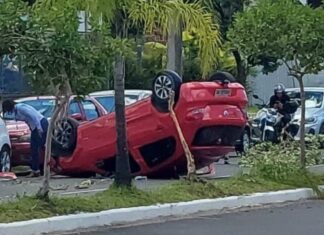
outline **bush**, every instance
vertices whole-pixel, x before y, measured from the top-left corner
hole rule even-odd
[[[300,145],[299,141],[286,141],[279,144],[273,144],[268,142],[259,144],[250,149],[243,157],[240,164],[244,167],[248,167],[251,168],[250,173],[256,176],[277,181],[286,181],[298,176],[302,175],[306,172],[301,168],[300,157]],[[322,162],[321,157],[320,146],[320,142],[322,137],[308,136],[306,138],[307,147],[306,156],[306,164],[307,166],[319,164]]]

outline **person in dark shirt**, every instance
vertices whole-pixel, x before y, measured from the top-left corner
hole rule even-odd
[[[291,118],[290,113],[288,112],[286,104],[290,101],[290,97],[286,94],[285,90],[285,86],[283,84],[279,84],[275,86],[274,90],[274,94],[270,99],[270,105],[269,103],[270,108],[274,108],[278,110],[279,113],[283,115],[283,117],[281,121],[283,125],[283,127],[287,125],[290,122]]]
[[[283,84],[279,84],[275,86],[274,90],[274,94],[270,99],[270,108],[273,108],[278,109],[279,112],[284,115],[285,114],[285,110],[284,107],[286,103],[290,101],[290,97],[285,93],[285,88]]]

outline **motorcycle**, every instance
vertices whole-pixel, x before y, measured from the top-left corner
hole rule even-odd
[[[271,108],[266,105],[265,102],[256,95],[253,95],[254,98],[262,101],[262,105],[258,105],[260,109],[257,113],[255,118],[251,121],[251,138],[252,142],[256,143],[263,142],[268,142],[277,143],[285,139],[289,138],[294,139],[298,132],[299,126],[291,121],[285,126],[282,126],[282,121],[283,115],[279,113],[277,109]],[[299,104],[296,100],[292,100],[286,104],[284,108],[291,117],[291,120],[293,120],[293,116],[299,106]]]

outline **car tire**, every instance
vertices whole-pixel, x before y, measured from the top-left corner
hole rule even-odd
[[[0,172],[10,172],[11,168],[11,161],[10,157],[11,153],[10,148],[7,146],[5,146],[1,149],[0,154]]]
[[[236,80],[233,75],[227,72],[222,71],[218,71],[216,72],[210,76],[209,81],[218,82],[222,82],[222,83],[226,81],[230,82],[231,83],[236,82]]]
[[[249,150],[251,143],[250,135],[248,130],[246,129],[245,129],[241,138],[240,144],[236,147],[236,151],[240,153],[240,154],[244,154],[245,153]]]
[[[52,144],[52,152],[53,152],[55,156],[59,156],[70,155],[74,150],[76,145],[77,139],[77,130],[79,123],[79,122],[74,119],[70,118],[66,118],[58,122],[58,127],[53,131]]]
[[[178,100],[182,81],[181,77],[175,72],[173,71],[167,70],[161,72],[157,74],[153,81],[152,91],[152,103],[155,108],[160,112],[166,113],[169,112],[169,98],[171,90],[175,93],[175,103]]]

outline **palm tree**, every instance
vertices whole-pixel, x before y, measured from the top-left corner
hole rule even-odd
[[[199,54],[203,75],[207,75],[212,69],[216,61],[216,56],[221,43],[219,27],[213,20],[213,16],[203,7],[200,1],[196,1],[192,3],[188,3],[184,0],[89,0],[83,1],[83,6],[94,18],[99,17],[106,23],[115,27],[110,27],[112,34],[116,39],[121,41],[128,36],[128,30],[132,25],[143,26],[145,32],[153,32],[154,29],[159,29],[163,35],[181,35],[181,30],[189,31],[194,30],[198,36]],[[125,67],[124,54],[116,54],[114,83],[115,85],[115,99],[117,142],[116,177],[116,185],[130,185],[131,181],[128,152],[127,151],[127,141],[125,120],[124,87]],[[171,62],[169,57],[169,67],[179,71],[178,67],[181,66],[181,59],[174,56],[174,60]],[[180,53],[183,48],[176,45],[171,46],[170,42],[167,49]]]

